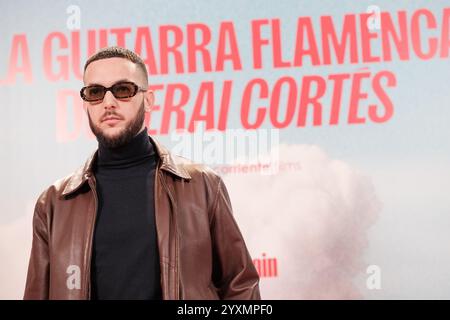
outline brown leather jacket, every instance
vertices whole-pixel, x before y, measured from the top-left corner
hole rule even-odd
[[[150,137],[156,148],[159,158],[155,179],[155,216],[159,250],[163,299],[260,299],[259,278],[236,222],[233,217],[231,203],[225,186],[221,178],[205,166],[193,163],[183,158],[174,156]],[[90,275],[92,240],[97,208],[96,181],[91,168],[97,156],[97,150],[81,168],[71,175],[56,182],[41,194],[36,203],[33,221],[33,241],[28,270],[24,299],[90,299]],[[72,281],[74,276],[79,276],[78,280]]]

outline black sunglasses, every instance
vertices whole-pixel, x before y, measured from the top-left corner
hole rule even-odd
[[[115,84],[108,88],[100,85],[94,85],[83,87],[80,91],[80,95],[83,100],[89,102],[97,102],[102,101],[107,91],[111,91],[114,97],[118,99],[125,99],[130,98],[136,95],[140,91],[148,91],[145,89],[140,87],[132,82],[120,82]]]

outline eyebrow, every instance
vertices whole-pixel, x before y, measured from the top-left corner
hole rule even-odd
[[[112,86],[118,83],[123,82],[131,82],[135,83],[135,82],[129,79],[126,78],[118,80],[111,85]],[[96,85],[100,86],[104,86],[104,85],[97,83],[89,83],[85,86],[96,86]]]

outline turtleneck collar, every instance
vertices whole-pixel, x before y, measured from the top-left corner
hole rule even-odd
[[[100,143],[98,149],[98,160],[97,165],[101,168],[123,168],[140,164],[150,158],[155,156],[154,148],[147,134],[147,128],[145,128],[128,143],[120,147],[114,148],[109,148]]]

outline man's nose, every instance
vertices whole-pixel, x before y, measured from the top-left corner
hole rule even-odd
[[[116,108],[117,106],[117,102],[111,91],[107,91],[103,99],[103,104],[105,109]]]

